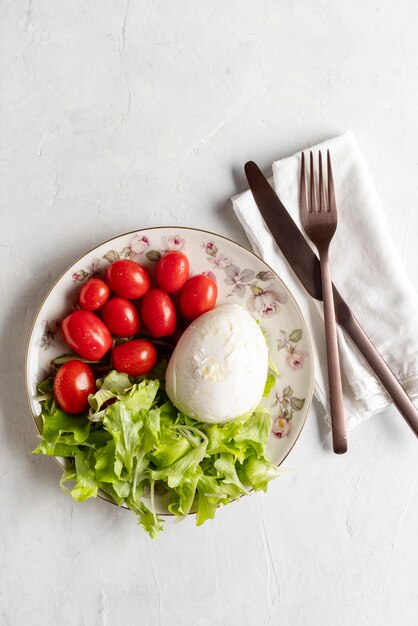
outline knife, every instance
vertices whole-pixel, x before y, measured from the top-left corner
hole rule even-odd
[[[245,164],[245,171],[248,182],[259,210],[274,239],[287,261],[306,290],[313,298],[322,301],[321,273],[319,260],[305,239],[302,233],[265,177],[255,163],[250,161]],[[357,348],[412,430],[418,438],[418,410],[387,364],[365,332],[344,300],[333,284],[334,304],[336,320],[346,334]]]

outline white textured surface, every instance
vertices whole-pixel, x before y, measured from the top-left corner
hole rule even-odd
[[[225,199],[245,187],[242,164],[251,157],[265,168],[276,158],[349,128],[355,131],[376,181],[396,241],[418,288],[416,235],[418,230],[418,163],[417,4],[412,0],[390,3],[379,0],[265,1],[196,2],[5,0],[0,7],[1,76],[0,121],[1,152],[0,311],[1,320],[0,429],[0,625],[180,625],[387,626],[416,624],[418,611],[417,574],[418,457],[415,439],[394,410],[359,427],[350,438],[350,453],[340,459],[321,446],[324,433],[313,409],[299,443],[284,464],[289,471],[272,485],[268,494],[249,497],[220,511],[217,519],[196,530],[191,519],[181,524],[168,523],[160,543],[152,543],[137,527],[133,516],[98,500],[76,505],[58,489],[59,469],[52,461],[26,454],[36,441],[23,387],[24,348],[31,321],[44,292],[71,260],[102,240],[123,231],[167,223],[209,228],[246,243]]]

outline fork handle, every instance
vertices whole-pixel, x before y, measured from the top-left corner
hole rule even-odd
[[[330,407],[333,447],[335,454],[344,454],[347,450],[347,440],[344,411],[340,365],[334,304],[333,289],[331,277],[328,248],[320,251],[321,275],[324,309],[327,362],[330,402]]]
[[[389,367],[359,323],[354,315],[334,286],[335,312],[338,322],[346,334],[357,348],[369,366],[391,398],[405,420],[418,438],[418,409],[401,385]]]

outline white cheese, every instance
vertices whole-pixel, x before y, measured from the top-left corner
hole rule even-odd
[[[268,348],[264,337],[257,323],[245,309],[237,304],[223,304],[206,313],[193,322],[182,335],[170,359],[166,374],[166,390],[170,399],[179,410],[189,416],[208,423],[220,423],[228,421],[245,414],[256,408],[262,397],[268,370]]]

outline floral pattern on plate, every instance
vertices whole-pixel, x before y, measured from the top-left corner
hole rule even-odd
[[[278,411],[274,412],[273,419],[272,432],[275,437],[279,439],[289,436],[291,431],[294,414],[299,412],[304,408],[305,402],[305,398],[299,398],[293,395],[293,390],[290,386],[286,386],[281,392],[277,391],[275,404],[278,405]]]
[[[50,321],[46,320],[42,320],[43,328],[42,333],[39,342],[39,346],[45,350],[49,349],[54,343],[56,335],[61,332],[61,319],[55,319]]]
[[[249,289],[250,293],[247,303],[250,310],[255,313],[259,314],[263,317],[267,317],[280,311],[280,305],[286,303],[288,296],[286,292],[275,288],[272,282],[266,285],[262,284],[275,279],[275,275],[269,270],[262,270],[258,272],[252,269],[246,268],[242,269],[234,262],[232,257],[220,252],[213,240],[203,244],[209,263],[215,268],[225,273],[224,283],[232,288],[227,297],[235,295],[244,299]]]
[[[165,252],[175,250],[184,250],[186,242],[184,238],[180,236],[163,236],[161,239],[161,248],[148,250],[151,246],[150,240],[149,236],[138,233],[131,238],[127,245],[120,250],[110,249],[100,258],[95,258],[87,268],[76,270],[72,275],[73,281],[83,282],[90,278],[102,275],[107,265],[121,259],[128,259],[139,263],[144,262],[144,255],[148,261],[157,262]]]
[[[285,361],[288,367],[295,371],[302,369],[304,366],[308,357],[308,353],[297,345],[301,342],[303,334],[301,329],[293,329],[289,334],[282,330],[280,332],[281,336],[278,342],[278,349],[279,351],[284,349],[286,354]]]

